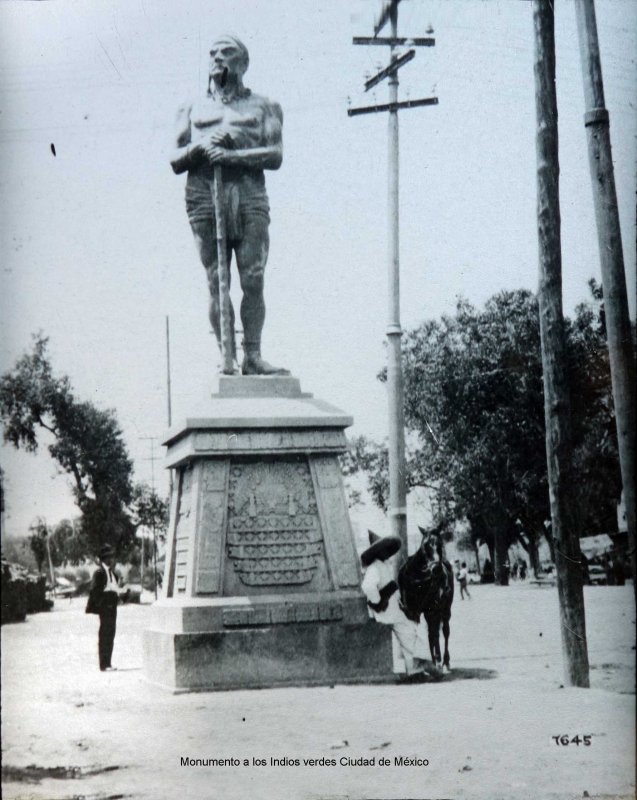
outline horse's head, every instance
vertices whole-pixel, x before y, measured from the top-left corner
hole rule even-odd
[[[427,530],[419,526],[419,530],[421,534],[422,538],[419,550],[429,563],[436,560],[443,561],[443,545],[442,532],[443,526],[440,524],[433,529]]]

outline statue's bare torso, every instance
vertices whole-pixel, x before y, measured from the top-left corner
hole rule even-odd
[[[213,94],[180,109],[178,124],[178,147],[206,145],[212,133],[228,136],[231,146],[223,162],[224,170],[239,175],[242,171],[263,176],[263,168],[273,168],[269,162],[270,153],[258,153],[272,145],[274,141],[280,142],[282,116],[281,107],[264,97],[244,89],[244,94],[224,102]],[[212,177],[214,165],[207,160],[190,167],[190,173]],[[246,158],[242,151],[248,151],[252,157]]]

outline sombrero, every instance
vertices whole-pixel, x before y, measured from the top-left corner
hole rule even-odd
[[[386,560],[398,552],[401,547],[401,540],[397,537],[392,536],[380,537],[370,530],[368,530],[370,545],[361,555],[361,562],[363,566],[367,567],[376,560]]]

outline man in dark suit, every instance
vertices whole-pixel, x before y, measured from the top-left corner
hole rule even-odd
[[[111,664],[111,659],[116,628],[117,608],[119,597],[119,578],[115,570],[115,552],[111,545],[104,545],[100,552],[100,565],[93,575],[86,613],[99,614],[100,622],[98,641],[99,667],[101,671],[110,671],[114,669]]]

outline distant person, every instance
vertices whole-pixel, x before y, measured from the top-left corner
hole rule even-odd
[[[471,599],[467,584],[468,582],[468,574],[466,562],[462,562],[460,569],[457,571],[456,575],[460,588],[460,594],[462,601],[464,598],[465,593],[467,598]]]
[[[485,584],[494,583],[495,580],[494,569],[490,558],[486,558],[483,567],[481,579],[481,583]]]
[[[617,552],[613,561],[613,568],[615,583],[616,585],[621,586],[625,585],[625,564],[621,553]]]
[[[615,566],[614,561],[611,555],[605,555],[604,558],[604,568],[606,576],[607,585],[615,585]]]
[[[521,559],[519,564],[518,571],[519,576],[520,580],[525,580],[526,578],[528,566],[526,560]]]
[[[422,643],[418,634],[418,625],[408,618],[400,607],[398,586],[394,569],[389,560],[398,552],[401,546],[400,539],[392,536],[380,537],[369,530],[370,546],[361,555],[361,562],[365,570],[361,588],[366,597],[370,615],[379,623],[391,626],[399,643],[408,678],[417,679],[423,672]]]
[[[517,580],[518,576],[519,565],[517,561],[515,561],[512,567],[511,574],[512,579]]]
[[[100,551],[100,563],[92,578],[86,612],[99,615],[100,621],[98,640],[99,667],[102,672],[114,670],[111,661],[116,629],[117,609],[119,598],[119,577],[115,569],[115,551],[110,545],[104,545]]]

